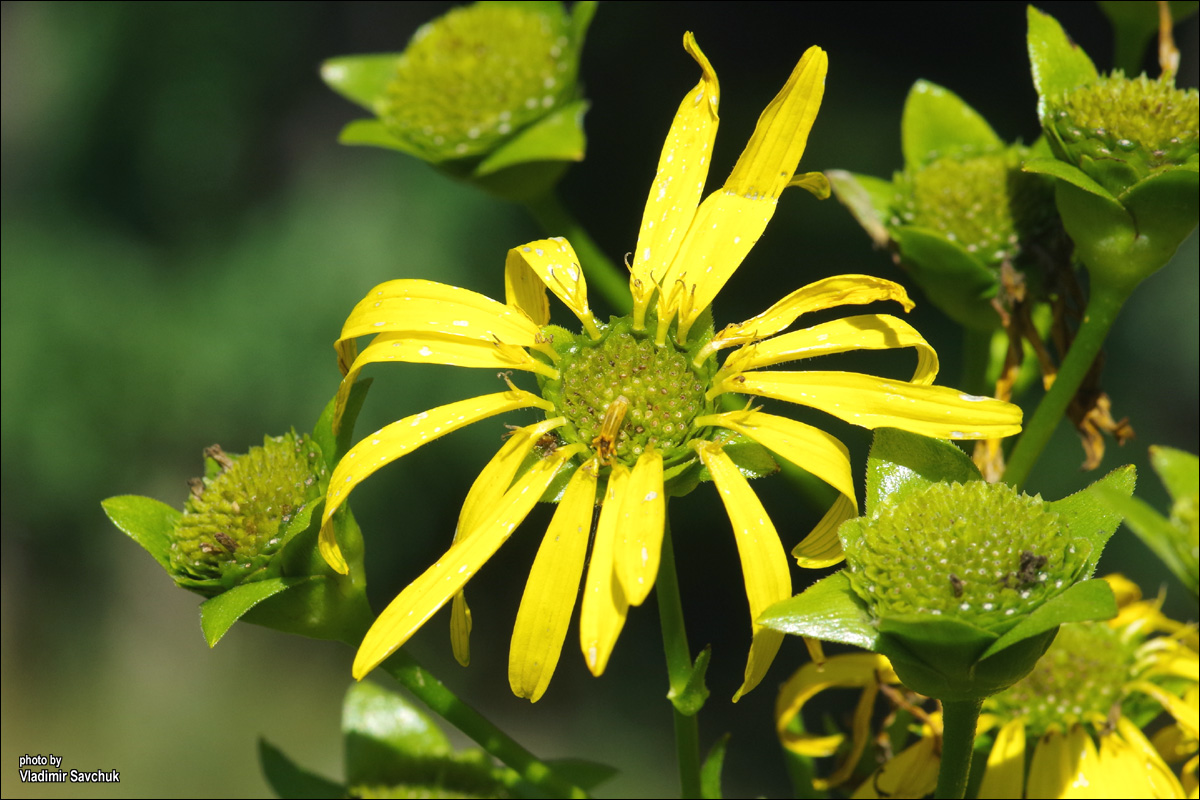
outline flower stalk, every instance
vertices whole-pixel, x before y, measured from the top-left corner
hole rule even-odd
[[[964,798],[970,772],[976,729],[983,701],[982,697],[956,701],[943,701],[943,729],[941,763],[934,798]]]
[[[693,666],[688,644],[668,516],[665,523],[661,559],[656,587],[660,620],[673,708],[677,763],[680,780],[681,797],[700,797],[700,758],[698,720],[697,714],[707,695],[707,690],[702,691],[694,709],[686,712],[684,702],[698,693],[688,688],[695,670]],[[703,655],[704,663],[699,665],[701,676],[707,660]]]

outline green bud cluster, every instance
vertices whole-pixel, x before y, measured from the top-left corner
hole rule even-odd
[[[1122,688],[1129,679],[1135,663],[1137,642],[1124,640],[1118,631],[1103,623],[1073,623],[1061,626],[1054,642],[1038,662],[1030,674],[1009,688],[986,701],[985,711],[996,714],[1005,719],[1024,718],[1030,736],[1038,737],[1052,729],[1064,730],[1077,723],[1107,717],[1115,704],[1121,701]]]
[[[1012,147],[982,154],[972,150],[946,155],[920,168],[897,175],[892,226],[913,225],[929,229],[960,245],[986,266],[996,267],[1005,262],[1016,263],[1025,246],[1051,228],[1056,217],[1052,182],[1041,176],[1022,172],[1021,165],[1029,153],[1024,147]]]
[[[1117,72],[1070,91],[1051,107],[1046,117],[1052,134],[1058,141],[1069,160],[1082,167],[1087,160],[1120,162],[1132,169],[1134,179],[1147,177],[1151,172],[1166,166],[1178,166],[1196,158],[1200,125],[1200,108],[1196,89],[1181,90],[1166,82],[1150,79],[1144,74],[1132,80]]]
[[[1041,498],[1024,495],[1003,484],[974,481],[966,483],[937,483],[881,511],[878,516],[851,521],[848,525],[859,525],[861,536],[843,536],[851,584],[856,594],[865,601],[876,619],[917,614],[957,619],[988,631],[1003,632],[1053,596],[1071,586],[1085,566],[1089,548],[1084,542],[1073,540],[1056,513],[1046,510]]]
[[[216,446],[207,450],[208,476],[192,480],[192,493],[187,502],[170,550],[170,562],[177,579],[220,582],[212,588],[216,593],[243,581],[266,566],[283,542],[284,528],[304,507],[322,498],[320,483],[326,471],[324,461],[306,436],[290,434],[278,437],[265,437],[263,447],[252,447],[246,455],[229,456]]]
[[[563,430],[567,436],[588,446],[601,434],[607,412],[614,401],[623,396],[628,404],[614,441],[616,458],[631,465],[647,447],[653,446],[668,460],[690,437],[693,419],[706,411],[705,380],[691,367],[687,355],[669,342],[660,347],[649,336],[632,332],[627,324],[612,325],[598,342],[581,342],[577,348],[566,354],[559,365],[560,380],[549,387],[548,396],[555,398],[559,411],[572,423]]]
[[[497,144],[573,96],[577,56],[569,35],[567,17],[509,3],[481,3],[454,10],[419,29],[398,61],[396,71],[378,108],[379,116],[397,137],[426,151],[431,160],[468,157],[491,151]]]

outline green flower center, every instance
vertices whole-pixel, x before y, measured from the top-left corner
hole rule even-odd
[[[560,380],[547,385],[547,394],[571,423],[563,429],[564,436],[600,451],[609,446],[618,460],[631,465],[647,447],[655,447],[668,462],[691,436],[693,419],[706,409],[704,380],[690,365],[687,355],[669,342],[659,348],[649,336],[634,333],[627,320],[617,320],[597,342],[580,341],[577,347],[566,353],[559,364]]]
[[[1114,159],[1131,164],[1142,173],[1166,165],[1181,165],[1196,154],[1200,124],[1200,106],[1196,89],[1183,90],[1143,75],[1129,80],[1119,72],[1068,92],[1047,117],[1058,136],[1071,153],[1096,159]]]
[[[1135,659],[1135,645],[1123,641],[1117,631],[1102,623],[1079,623],[1062,625],[1054,642],[1027,677],[986,701],[985,710],[1007,719],[1024,717],[1030,735],[1037,738],[1052,728],[1063,730],[1076,723],[1107,717],[1113,705],[1121,701],[1122,686],[1129,680]]]
[[[902,178],[898,183],[902,192],[897,198],[897,217],[892,220],[893,225],[916,225],[933,230],[956,242],[989,266],[997,266],[1005,261],[1016,261],[1023,247],[1047,230],[1055,216],[1053,185],[1042,176],[1021,172],[1021,161],[1028,156],[1025,148],[1014,148],[978,156],[946,156]]]
[[[230,458],[217,447],[205,451],[210,463],[209,476],[192,482],[193,487],[171,547],[171,562],[175,576],[196,581],[218,580],[225,589],[265,566],[282,543],[281,527],[290,522],[301,509],[321,496],[319,481],[324,469],[322,459],[306,438],[290,434],[279,437],[266,437],[263,447],[252,447],[247,454]]]
[[[851,583],[857,594],[867,602],[876,618],[917,614],[952,617],[991,631],[1007,629],[1054,595],[1069,587],[1085,564],[1088,546],[1071,538],[1055,513],[1046,511],[1040,498],[1019,494],[1006,485],[975,481],[964,484],[936,484],[883,511],[878,517],[852,521],[860,535],[843,536]]]
[[[395,75],[388,87],[378,114],[397,136],[426,151],[432,160],[467,157],[490,151],[498,142],[543,116],[573,90],[576,56],[563,14],[553,15],[506,3],[482,3],[454,10],[419,29],[398,62]]]

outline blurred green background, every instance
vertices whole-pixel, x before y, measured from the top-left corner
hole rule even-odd
[[[542,235],[519,210],[482,196],[401,155],[337,145],[337,131],[358,112],[321,85],[316,67],[333,55],[399,50],[419,24],[447,10],[448,3],[315,4],[5,4],[2,8],[2,528],[2,791],[5,796],[70,796],[76,786],[19,784],[19,755],[54,753],[67,769],[118,769],[123,781],[98,790],[110,796],[267,796],[254,753],[260,735],[317,771],[340,778],[339,702],[350,681],[348,649],[239,625],[211,652],[200,635],[195,597],[175,588],[152,560],[106,521],[99,500],[115,494],[142,493],[179,506],[206,444],[241,452],[267,434],[310,427],[339,380],[331,344],[346,313],[371,285],[394,277],[427,277],[503,297],[502,262],[507,248]],[[679,100],[698,77],[679,40],[692,29],[720,75],[724,95],[712,182],[723,180],[763,109],[807,45],[820,43],[830,54],[827,94],[801,170],[841,168],[887,176],[901,163],[898,120],[907,88],[920,77],[954,88],[1008,139],[1038,134],[1020,4],[609,4],[599,7],[580,71],[590,100],[588,161],[572,168],[561,188],[565,200],[615,260],[632,247],[661,142]],[[621,768],[605,795],[669,794],[675,790],[671,719],[654,603],[633,612],[604,678],[591,679],[570,637],[551,690],[536,707],[510,696],[506,675],[508,640],[524,581],[548,514],[541,508],[469,587],[475,613],[474,662],[464,671],[451,658],[444,611],[410,644],[414,655],[541,756],[583,755]],[[772,727],[774,690],[807,656],[790,640],[763,686],[733,707],[749,638],[744,590],[729,526],[711,489],[703,487],[672,510],[692,650],[716,643],[701,731],[705,747],[728,729],[727,793],[779,796],[789,792]],[[1136,292],[1111,341],[1105,380],[1117,417],[1129,415],[1139,437],[1123,449],[1110,447],[1101,471],[1132,460],[1142,474],[1138,493],[1160,509],[1168,502],[1145,457],[1149,443],[1198,450],[1197,242],[1194,233],[1171,264]],[[496,421],[466,430],[385,470],[356,493],[355,510],[366,531],[371,595],[379,607],[444,551],[471,478],[495,450],[504,428]],[[848,271],[904,278],[838,205],[795,191],[784,196],[770,229],[719,300],[717,324],[746,318],[804,282]],[[483,371],[408,366],[379,370],[360,425],[365,430],[433,405],[496,389],[496,377]],[[1125,530],[1116,536],[1101,568],[1124,570],[1152,594],[1165,586],[1172,613],[1195,618],[1195,605]],[[1063,426],[1028,487],[1056,499],[1083,486],[1076,435]],[[1045,3],[1101,66],[1110,64],[1111,33],[1091,4]],[[756,483],[789,549],[818,518],[777,479]],[[956,380],[959,338],[934,308],[921,302],[910,319],[942,353],[944,383]],[[1195,17],[1176,34],[1184,50],[1181,85],[1197,85]],[[861,465],[869,434],[812,416],[846,442]],[[912,366],[904,354],[877,363],[899,375]]]

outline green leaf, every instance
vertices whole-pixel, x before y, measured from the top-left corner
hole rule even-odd
[[[876,431],[868,459],[866,497],[867,516],[873,516],[885,505],[894,505],[915,494],[920,494],[933,483],[948,482],[964,483],[982,479],[979,471],[963,451],[950,442],[930,438],[897,429],[885,428]]]
[[[706,646],[698,655],[693,664],[683,690],[678,692],[672,686],[667,696],[677,710],[685,716],[693,716],[700,711],[709,696],[709,691],[705,683],[705,677],[711,656],[711,646]]]
[[[402,55],[398,53],[390,53],[332,58],[324,62],[320,69],[321,77],[328,86],[347,99],[374,113],[379,113],[379,102],[385,94],[387,86],[396,74],[397,64]]]
[[[779,471],[780,467],[768,449],[750,439],[739,434],[735,434],[727,439],[722,436],[717,436],[720,440],[729,442],[723,445],[723,449],[745,477],[752,479],[769,476]]]
[[[722,799],[721,784],[721,776],[725,754],[730,735],[726,733],[717,740],[710,750],[701,767],[700,776],[700,797],[709,800],[718,800]]]
[[[537,121],[491,152],[474,170],[473,177],[481,178],[519,164],[542,161],[582,161],[586,151],[586,137],[583,127],[583,118],[589,106],[588,100],[577,100],[556,110]]]
[[[1026,172],[1046,175],[1056,178],[1113,203],[1117,207],[1121,206],[1120,201],[1096,181],[1078,168],[1068,163],[1055,158],[1032,158],[1026,160],[1022,165],[1022,170]]]
[[[397,769],[397,764],[415,758],[449,756],[453,751],[449,741],[433,720],[399,695],[365,680],[350,687],[343,703],[342,730],[344,739],[346,776],[348,784],[388,784],[400,782],[406,777],[404,769]]]
[[[1167,489],[1173,500],[1194,495],[1200,490],[1200,458],[1188,452],[1165,446],[1150,446],[1149,452],[1152,465]]]
[[[439,159],[424,150],[393,135],[383,122],[376,119],[362,119],[352,121],[342,128],[338,138],[339,143],[351,146],[372,146],[399,151],[436,164]]]
[[[211,648],[223,637],[230,627],[255,606],[267,599],[310,579],[301,577],[299,578],[275,578],[239,585],[205,601],[200,605],[201,625],[206,640]]]
[[[1055,19],[1030,5],[1027,10],[1028,24],[1027,44],[1033,80],[1038,96],[1038,117],[1044,123],[1048,101],[1057,99],[1066,92],[1096,79],[1098,75],[1094,64],[1083,49],[1073,42]]]
[[[916,170],[939,158],[955,152],[970,151],[977,154],[1004,147],[1004,143],[982,116],[951,91],[928,81],[918,80],[910,90],[904,108],[901,126],[902,146],[906,169]]]
[[[331,429],[336,398],[330,400],[319,417],[312,434],[312,438],[320,448],[327,466],[331,472],[353,443],[353,431],[355,423],[373,379],[368,378],[357,381],[351,389],[342,417],[340,430],[335,438]]]
[[[598,6],[597,0],[583,0],[575,3],[571,10],[570,28],[574,47],[577,52],[581,50],[587,33]]]
[[[932,303],[953,320],[967,328],[988,332],[999,326],[1000,320],[990,301],[999,288],[998,272],[993,271],[974,257],[959,243],[934,230],[906,225],[892,228],[889,233],[899,248],[903,262],[909,268],[913,279]]]
[[[1093,579],[1076,583],[1037,608],[1010,630],[995,641],[981,656],[981,660],[995,655],[1017,643],[1056,628],[1063,623],[1110,619],[1116,616],[1118,609],[1112,591],[1107,582],[1101,579]]]
[[[850,586],[849,579],[842,570],[813,584],[801,594],[772,605],[760,614],[756,622],[769,628],[789,634],[854,645],[869,650],[875,650],[878,634],[869,614]]]
[[[1198,588],[1195,575],[1177,551],[1173,543],[1181,536],[1170,521],[1141,499],[1128,496],[1107,487],[1096,487],[1095,495],[1105,502],[1115,511],[1123,515],[1125,523],[1138,537],[1170,570],[1180,581],[1194,593]]]
[[[261,737],[258,742],[259,759],[260,767],[268,784],[277,796],[286,800],[302,800],[322,798],[346,797],[348,793],[346,787],[303,769],[298,766],[280,750]]]
[[[584,759],[570,758],[560,759],[543,759],[543,763],[550,767],[556,776],[586,791],[591,792],[597,787],[619,774],[619,770],[610,765]]]
[[[181,512],[155,499],[133,495],[111,497],[101,502],[106,514],[115,526],[144,548],[162,567],[170,572],[170,551],[172,536],[182,516]]]
[[[891,205],[895,192],[892,182],[876,177],[856,174],[840,170],[830,170],[825,173],[833,192],[869,236],[876,247],[886,247],[891,240],[886,225],[892,216]]]
[[[1090,575],[1108,540],[1120,525],[1122,516],[1101,499],[1098,489],[1104,487],[1125,497],[1131,496],[1136,482],[1136,470],[1131,464],[1114,470],[1105,477],[1081,491],[1060,500],[1046,503],[1045,510],[1059,515],[1060,524],[1066,527],[1072,537],[1086,540],[1092,548],[1088,561],[1090,566],[1086,574]]]

